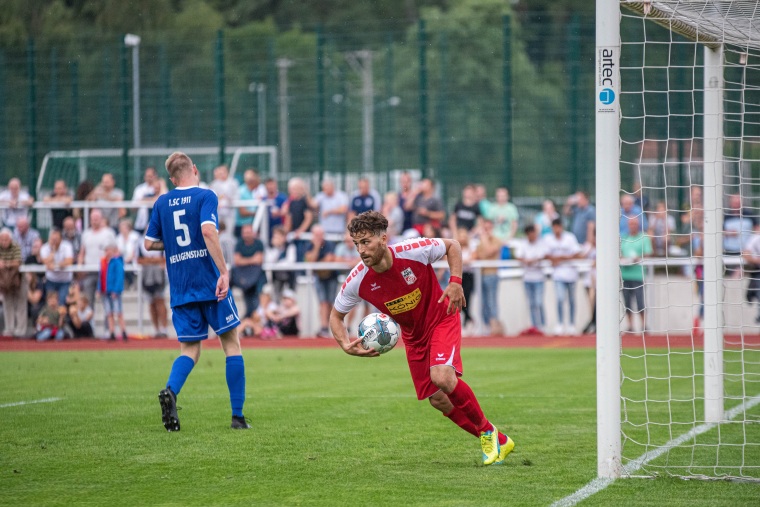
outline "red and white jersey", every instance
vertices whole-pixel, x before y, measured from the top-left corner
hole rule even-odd
[[[378,273],[361,262],[355,266],[344,282],[334,302],[335,309],[342,313],[347,313],[363,299],[381,311],[388,314],[401,326],[403,340],[409,345],[425,343],[433,329],[447,317],[457,318],[455,314],[446,315],[447,302],[437,303],[443,293],[431,264],[446,256],[446,249],[442,239],[414,238],[388,247],[393,257],[393,264],[386,272]]]

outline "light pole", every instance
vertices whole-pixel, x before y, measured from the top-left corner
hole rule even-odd
[[[133,87],[133,148],[137,149],[141,147],[140,122],[140,85],[139,62],[139,48],[141,40],[140,36],[132,34],[125,34],[124,41],[125,47],[132,47],[132,70],[133,78],[132,83]],[[138,156],[134,156],[134,182],[139,178],[140,166],[140,160]]]

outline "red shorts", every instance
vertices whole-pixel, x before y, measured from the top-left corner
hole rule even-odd
[[[448,316],[430,332],[426,339],[410,344],[405,340],[406,355],[418,399],[422,400],[428,398],[440,390],[431,380],[430,369],[435,366],[449,366],[455,369],[457,376],[461,376],[463,371],[460,353],[461,343],[461,334],[460,313],[457,312]]]

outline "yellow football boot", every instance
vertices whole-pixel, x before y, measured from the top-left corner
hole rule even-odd
[[[515,443],[513,439],[507,436],[507,442],[503,445],[500,446],[500,451],[498,460],[493,463],[499,465],[503,464],[506,457],[511,453],[515,446]]]
[[[498,435],[498,431],[494,426],[493,429],[489,431],[481,432],[480,436],[480,440],[483,456],[483,465],[491,465],[499,459],[500,455],[500,447]]]

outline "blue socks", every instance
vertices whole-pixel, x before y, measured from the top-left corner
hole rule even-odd
[[[228,356],[226,359],[226,379],[230,395],[230,400],[233,416],[243,417],[243,407],[245,399],[245,376],[243,355],[237,356]]]
[[[175,395],[179,395],[180,391],[188,377],[194,366],[195,362],[188,356],[181,355],[174,361],[167,384],[167,387],[171,388]]]

